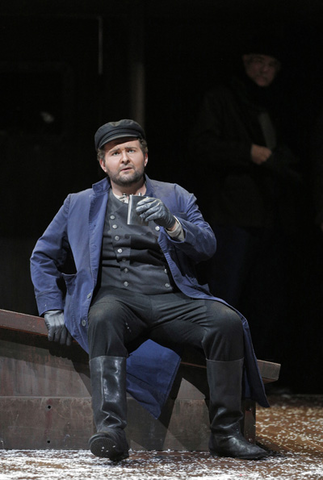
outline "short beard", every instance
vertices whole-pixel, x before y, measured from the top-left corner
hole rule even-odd
[[[133,184],[139,183],[140,181],[144,176],[144,171],[135,171],[131,177],[129,178],[123,178],[118,176],[112,177],[114,176],[111,177],[108,171],[108,175],[111,181],[112,181],[117,185],[121,187],[124,186],[130,186]]]

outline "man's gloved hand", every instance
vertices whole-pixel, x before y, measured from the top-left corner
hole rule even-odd
[[[64,314],[62,310],[49,310],[44,314],[45,324],[48,330],[48,340],[58,342],[62,345],[67,344],[65,345],[70,346],[72,342],[72,338],[70,334],[65,325],[64,318]]]
[[[150,197],[145,197],[144,199],[139,201],[136,208],[136,211],[139,216],[147,222],[153,220],[157,224],[169,230],[173,228],[176,222],[175,218],[164,203],[159,199],[154,198]]]

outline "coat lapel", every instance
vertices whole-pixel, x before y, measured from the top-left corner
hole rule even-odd
[[[100,259],[104,225],[108,196],[109,185],[106,178],[105,179],[93,185],[93,193],[90,198],[89,221],[89,241],[90,263],[93,276],[96,278],[98,273]]]

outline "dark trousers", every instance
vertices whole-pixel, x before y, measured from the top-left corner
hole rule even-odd
[[[88,334],[90,359],[99,356],[112,356],[125,357],[145,340],[150,339],[161,345],[179,351],[182,347],[189,346],[195,348],[203,353],[207,359],[213,360],[230,361],[239,359],[244,356],[243,338],[243,330],[240,318],[234,310],[220,302],[209,300],[192,299],[179,292],[157,295],[146,295],[121,289],[109,288],[100,290],[93,302],[89,314],[89,327]]]

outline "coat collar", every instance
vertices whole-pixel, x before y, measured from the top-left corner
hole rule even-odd
[[[105,178],[93,184],[92,187],[94,194],[97,195],[103,194],[108,192],[108,191],[111,187],[108,177]]]

